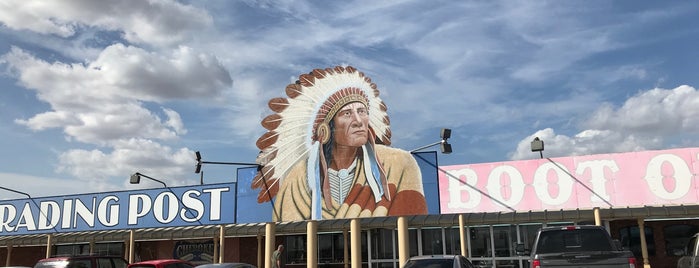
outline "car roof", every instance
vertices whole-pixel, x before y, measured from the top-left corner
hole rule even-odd
[[[430,259],[452,259],[457,257],[459,255],[422,255],[418,256],[414,256],[409,259],[413,260]]]
[[[138,262],[130,264],[131,267],[131,265],[146,264],[155,264],[174,263],[188,263],[187,261],[176,259],[158,259],[154,260],[150,260]]]
[[[206,264],[202,264],[195,267],[206,268],[225,268],[244,267],[255,267],[254,265],[246,263],[232,262],[228,262],[230,263],[222,263]]]
[[[48,258],[40,259],[39,262],[58,261],[73,259],[83,259],[104,258],[122,258],[121,256],[101,255],[80,255],[76,256],[57,256]]]

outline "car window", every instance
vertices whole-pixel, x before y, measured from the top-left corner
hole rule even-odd
[[[146,264],[136,264],[138,265],[133,265],[129,268],[155,268],[155,266],[154,265]]]
[[[112,263],[110,259],[108,258],[99,258],[96,260],[97,266],[97,268],[113,268],[115,267],[112,267]]]
[[[461,255],[458,256],[458,257],[460,261],[461,267],[464,268],[470,268],[474,267],[472,263],[465,257]]]
[[[418,260],[412,260],[408,261],[404,267],[405,268],[416,268],[420,267],[420,268],[424,267],[429,268],[453,268],[454,259],[420,259]]]
[[[69,260],[66,265],[65,268],[92,268],[91,265],[91,260],[87,259],[84,259],[80,260]]]
[[[37,263],[34,267],[35,268],[62,268],[66,266],[67,265],[67,261],[63,260],[61,261],[42,261]]]
[[[178,268],[192,268],[195,267],[187,263],[179,263],[177,267]]]

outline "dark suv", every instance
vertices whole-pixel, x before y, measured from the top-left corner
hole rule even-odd
[[[34,266],[34,268],[127,268],[128,263],[124,258],[117,256],[99,256],[92,255],[88,256],[81,256],[59,257],[48,258],[39,260]]]

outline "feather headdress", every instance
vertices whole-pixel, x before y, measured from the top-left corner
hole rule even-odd
[[[327,165],[323,152],[323,148],[330,138],[331,132],[329,125],[335,114],[345,105],[352,102],[360,102],[366,105],[369,115],[369,141],[362,148],[366,176],[377,202],[384,196],[389,199],[385,175],[373,149],[375,142],[390,145],[390,125],[385,104],[379,97],[379,92],[375,84],[361,72],[350,66],[316,69],[307,74],[302,74],[297,82],[286,87],[287,98],[272,98],[267,105],[274,113],[263,119],[262,126],[268,130],[257,141],[257,146],[261,151],[256,161],[261,167],[252,184],[252,188],[260,188],[258,203],[270,201],[277,193],[284,178],[291,169],[299,163],[306,160],[307,180],[312,198],[312,219],[320,219],[321,198],[330,205],[327,178]]]

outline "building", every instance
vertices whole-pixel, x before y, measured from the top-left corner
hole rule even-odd
[[[478,267],[527,267],[527,257],[514,254],[514,243],[531,244],[537,229],[543,226],[581,224],[598,224],[606,226],[612,236],[634,252],[639,262],[651,267],[674,267],[688,238],[699,230],[699,214],[697,176],[699,169],[699,148],[680,149],[451,166],[440,166],[434,176],[439,178],[436,185],[425,184],[427,200],[438,200],[437,214],[431,209],[429,215],[281,222],[241,220],[241,215],[254,213],[261,209],[242,205],[241,196],[231,189],[242,185],[222,184],[172,188],[172,192],[162,189],[41,198],[34,200],[48,212],[51,207],[55,212],[43,218],[28,199],[0,201],[0,264],[32,266],[36,260],[49,255],[99,253],[119,254],[132,261],[159,258],[185,258],[196,262],[243,261],[263,267],[275,245],[285,244],[284,261],[289,267],[348,267],[359,259],[364,267],[396,267],[408,256],[430,254],[461,254],[462,250]],[[429,166],[437,167],[436,156],[422,164],[424,178],[430,178]],[[177,197],[195,211],[191,215],[175,204]],[[239,184],[246,181],[240,175],[248,171],[239,171]]]

